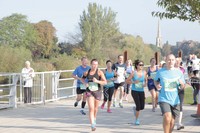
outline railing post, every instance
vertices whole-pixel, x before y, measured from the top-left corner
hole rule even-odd
[[[45,91],[44,78],[44,73],[42,73],[41,76],[42,76],[41,79],[41,99],[44,105],[45,103]]]
[[[16,93],[17,95],[16,90],[17,90],[16,87],[17,89],[17,84],[18,76],[16,75],[12,75],[12,82],[11,80],[12,84],[12,85],[10,89],[10,93],[11,97],[9,97],[9,106],[15,108],[17,108],[17,98]]]
[[[23,83],[22,75],[20,73],[20,93],[19,91],[20,95],[20,103],[24,102],[23,101],[22,98],[22,94],[23,90],[22,92],[23,87],[21,86],[23,86],[22,81]]]

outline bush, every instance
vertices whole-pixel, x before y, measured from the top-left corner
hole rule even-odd
[[[80,66],[80,60],[75,58],[71,56],[66,56],[68,55],[64,54],[55,59],[54,65],[57,71],[58,70],[74,70],[79,64]],[[69,73],[65,74],[67,73],[63,74],[62,73],[61,77],[71,77],[71,74]]]
[[[0,54],[1,52],[0,61],[0,72],[7,72],[5,73],[11,72],[16,73],[21,72],[21,71],[24,66],[25,61],[27,60],[31,61],[32,60],[31,53],[28,49],[21,47],[17,48],[13,48],[8,46],[0,46]]]

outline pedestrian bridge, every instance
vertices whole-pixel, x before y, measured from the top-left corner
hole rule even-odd
[[[0,133],[24,133],[26,132],[31,133],[78,133],[87,133],[91,132],[89,121],[87,103],[86,106],[86,111],[87,115],[81,115],[80,110],[80,104],[76,109],[73,105],[76,98],[67,98],[59,101],[49,102],[44,105],[40,104],[30,105],[19,105],[18,108],[10,109],[6,109],[0,110]],[[94,132],[101,133],[163,133],[162,122],[162,118],[161,113],[159,108],[156,109],[156,113],[151,111],[151,105],[146,104],[144,109],[141,113],[140,121],[141,125],[137,126],[132,124],[133,120],[133,112],[132,108],[134,104],[131,97],[129,97],[129,101],[124,101],[124,108],[115,107],[115,108],[112,107],[112,113],[107,113],[105,108],[103,111],[100,107],[97,117],[97,130]],[[196,106],[184,105],[183,118],[183,124],[185,125],[185,129],[177,131],[175,126],[174,132],[181,133],[200,133],[200,119],[195,119],[189,115],[196,113]]]

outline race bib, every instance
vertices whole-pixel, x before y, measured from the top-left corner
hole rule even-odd
[[[82,90],[86,90],[86,88],[85,84],[80,84],[80,89]]]
[[[154,80],[156,76],[156,72],[152,72],[151,74],[150,72],[150,77]]]
[[[125,81],[125,75],[124,77],[125,68],[123,67],[118,67],[117,74],[118,75],[117,82],[120,83]]]
[[[164,87],[165,91],[172,92],[176,91],[178,86],[178,82],[177,84],[178,79],[176,78],[174,79],[164,79]]]
[[[126,73],[125,76],[127,78],[131,75],[128,73]]]
[[[96,91],[100,88],[98,88],[98,84],[94,82],[89,82],[89,90],[92,91]]]
[[[140,83],[136,83],[135,86],[136,89],[142,89],[143,87],[143,82],[138,82]]]

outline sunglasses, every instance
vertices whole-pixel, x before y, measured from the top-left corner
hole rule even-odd
[[[144,66],[144,64],[137,64],[140,66]]]

